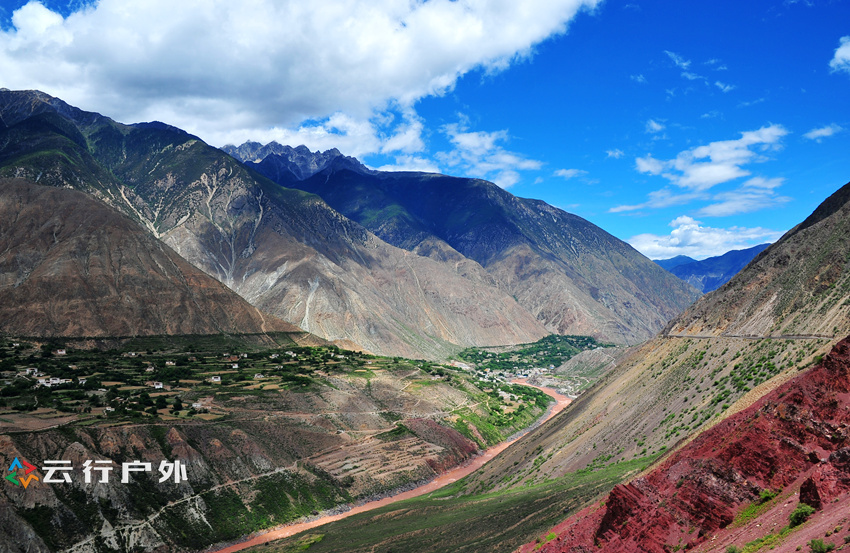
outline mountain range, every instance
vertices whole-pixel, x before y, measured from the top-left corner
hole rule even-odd
[[[262,147],[249,143],[225,149],[279,184],[319,195],[335,210],[360,224],[386,242],[410,252],[447,264],[463,263],[485,274],[498,288],[510,294],[552,333],[583,334],[618,343],[631,344],[646,340],[656,332],[657,321],[674,317],[677,305],[688,304],[696,297],[691,289],[664,277],[631,247],[583,219],[538,201],[518,198],[487,181],[426,173],[373,171],[333,150],[308,156],[305,150],[272,144]]]
[[[258,173],[255,164],[241,162],[179,129],[158,122],[128,125],[76,108],[40,92],[1,90],[0,95],[0,176],[22,178],[44,185],[77,189],[126,214],[196,267],[219,280],[256,307],[323,338],[385,354],[432,358],[444,357],[459,347],[533,342],[551,332],[586,334],[617,343],[636,343],[651,336],[698,295],[696,291],[666,273],[635,250],[586,221],[540,202],[516,198],[489,182],[424,174],[371,173],[355,160],[330,152],[308,155],[304,148],[291,152],[295,165],[283,187]],[[360,210],[352,210],[337,200],[356,184]],[[269,147],[262,163],[277,155]],[[384,191],[367,197],[367,190]],[[419,211],[409,202],[421,202]],[[444,214],[443,205],[455,206]]]
[[[664,260],[656,260],[656,263],[683,280],[687,282],[703,293],[707,293],[716,289],[727,282],[750,262],[754,258],[771,244],[761,244],[750,248],[739,250],[732,250],[722,255],[711,257],[698,261],[686,256],[678,256]]]

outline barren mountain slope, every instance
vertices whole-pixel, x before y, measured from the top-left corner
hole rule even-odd
[[[753,335],[757,336],[804,335],[839,336],[850,314],[850,304],[846,301],[850,287],[850,184],[842,187],[821,204],[807,219],[786,234],[781,240],[758,256],[735,278],[719,290],[693,306],[668,326],[667,333],[673,335]]]
[[[660,268],[626,244],[587,221],[542,202],[518,198],[488,181],[422,173],[370,171],[352,159],[340,155],[328,162],[330,152],[315,153],[313,161],[306,159],[305,148],[282,150],[279,146],[260,161],[248,164],[282,184],[318,194],[333,207],[391,244],[424,256],[447,261],[464,260],[482,266],[499,287],[513,296],[553,333],[582,334],[621,344],[634,344],[650,338],[669,320],[698,297],[698,292]],[[261,154],[261,150],[251,149],[246,162]],[[229,149],[237,155],[241,149]]]
[[[167,334],[255,333],[269,331],[299,331],[295,327],[273,316],[265,315],[220,283],[195,268],[128,218],[81,192],[37,185],[23,180],[0,179],[0,332],[32,336],[118,336]]]
[[[545,328],[509,295],[493,286],[486,272],[467,263],[442,263],[390,246],[313,195],[280,187],[248,170],[231,157],[184,132],[160,123],[121,125],[97,114],[83,112],[43,93],[0,91],[0,115],[7,128],[0,128],[0,175],[23,175],[44,184],[80,188],[133,217],[194,265],[215,277],[256,306],[329,340],[348,340],[376,353],[432,358],[441,357],[461,346],[532,342],[547,334]]]

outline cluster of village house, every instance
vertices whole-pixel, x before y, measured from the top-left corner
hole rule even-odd
[[[64,379],[50,376],[40,372],[35,368],[27,368],[20,374],[23,376],[29,376],[35,378],[37,386],[50,387],[65,384],[70,384],[74,382],[72,379]],[[248,358],[247,354],[244,353],[240,355],[231,355],[225,354],[226,360],[230,365],[232,369],[238,369],[239,365],[237,361],[243,358]],[[157,381],[146,381],[145,385],[157,389],[165,389],[164,383]],[[206,381],[213,383],[221,383],[221,375],[211,375]],[[59,349],[52,352],[56,356],[67,355],[66,349]],[[297,358],[297,354],[291,351],[287,351],[283,354],[293,358]],[[87,383],[87,378],[78,378],[77,383],[81,386]],[[128,357],[137,357],[139,353],[133,352],[123,354]],[[263,374],[258,373],[253,376],[254,380],[265,378]],[[165,366],[176,366],[175,361],[165,361]],[[156,369],[152,366],[147,366],[145,372],[154,372]],[[272,354],[269,359],[275,359],[279,358],[280,354]],[[69,368],[76,369],[76,366],[70,364]],[[13,343],[13,347],[17,347],[19,343]]]

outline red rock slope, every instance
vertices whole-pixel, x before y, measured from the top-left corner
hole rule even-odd
[[[781,386],[745,410],[713,427],[673,455],[648,475],[614,488],[605,500],[588,508],[556,527],[554,533],[519,550],[523,552],[667,552],[680,550],[721,551],[732,538],[723,540],[740,524],[731,525],[737,514],[746,506],[758,501],[762,490],[784,490],[772,511],[784,510],[776,525],[747,535],[738,532],[738,540],[749,541],[788,524],[788,514],[801,501],[838,516],[830,528],[841,522],[841,508],[836,512],[832,505],[845,505],[850,495],[850,337],[837,344],[821,364]],[[804,532],[794,538],[794,544],[801,542]]]

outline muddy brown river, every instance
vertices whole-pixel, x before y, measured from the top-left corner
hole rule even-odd
[[[255,535],[242,542],[219,549],[212,550],[216,553],[231,553],[279,539],[291,536],[306,530],[318,527],[328,523],[346,518],[355,514],[365,512],[403,500],[431,493],[470,474],[491,460],[519,438],[515,438],[487,449],[482,454],[467,462],[441,474],[431,481],[416,488],[388,497],[359,505],[343,513],[321,517],[310,521],[287,525]],[[532,386],[541,390],[556,400],[540,423],[546,422],[559,413],[570,404],[571,400],[552,389]],[[522,379],[516,379],[511,382],[533,386]]]

